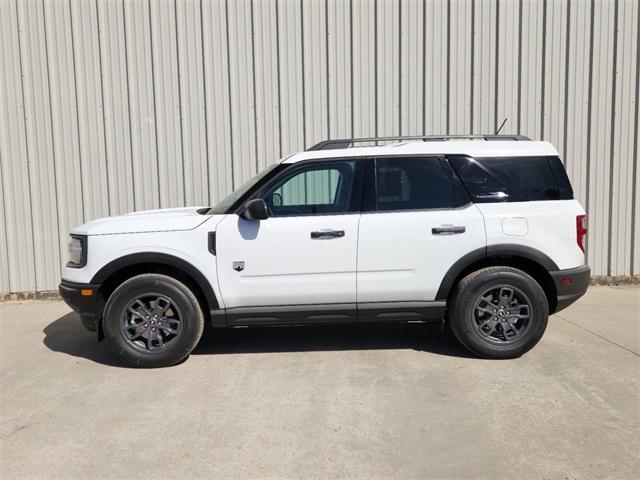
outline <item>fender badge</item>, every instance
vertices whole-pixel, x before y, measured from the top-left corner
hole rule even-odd
[[[245,266],[245,262],[243,261],[234,261],[232,264],[233,269],[238,272],[244,270]]]

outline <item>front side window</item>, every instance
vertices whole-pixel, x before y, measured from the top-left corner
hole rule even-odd
[[[279,178],[260,195],[265,201],[272,216],[308,215],[345,213],[351,211],[351,205],[355,174],[355,161],[338,161],[316,162],[298,167],[293,169]]]
[[[448,158],[475,202],[481,203],[506,201],[513,202],[573,199],[573,192],[565,171],[558,157],[512,157],[474,158],[463,156],[452,156]]]
[[[394,157],[390,158],[377,158],[375,164],[375,210],[380,211],[436,209],[456,208],[469,203],[467,195],[449,167],[443,159],[436,157]]]

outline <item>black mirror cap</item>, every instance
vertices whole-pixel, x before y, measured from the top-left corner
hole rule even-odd
[[[249,200],[246,204],[245,204],[240,215],[244,219],[253,221],[254,220],[264,220],[268,218],[268,211],[267,206],[264,200],[260,198]]]

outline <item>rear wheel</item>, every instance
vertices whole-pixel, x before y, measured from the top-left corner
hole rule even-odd
[[[104,310],[103,329],[108,345],[115,354],[128,365],[145,368],[160,367],[173,365],[185,359],[191,352],[201,337],[204,325],[203,315],[197,299],[185,285],[171,277],[158,274],[143,274],[131,278],[118,287],[109,298]]]
[[[525,353],[538,343],[546,328],[548,319],[548,302],[544,292],[536,280],[521,270],[506,266],[484,268],[469,275],[460,282],[452,303],[450,319],[453,332],[462,344],[477,355],[487,358],[515,358]]]

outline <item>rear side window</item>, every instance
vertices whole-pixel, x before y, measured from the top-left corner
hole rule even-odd
[[[375,162],[375,210],[380,211],[456,208],[469,203],[468,196],[444,159],[437,157],[394,157],[390,158],[378,158]]]
[[[474,158],[463,156],[450,156],[449,160],[453,166],[475,202],[479,203],[492,202],[516,202],[550,200],[565,200],[573,198],[573,192],[565,171],[558,157],[512,157]]]

